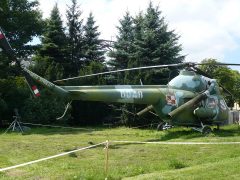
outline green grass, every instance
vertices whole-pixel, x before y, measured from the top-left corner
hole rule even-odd
[[[149,144],[115,143],[110,145],[109,152],[109,166],[108,179],[121,179],[125,178],[136,179],[236,179],[240,179],[240,144],[230,145],[169,145]],[[144,130],[125,128],[116,128],[112,129],[102,128],[97,128],[93,131],[76,130],[49,128],[34,128],[23,135],[16,133],[0,134],[0,168],[6,167],[30,161],[98,143],[109,140],[150,141],[148,142],[161,141],[176,141],[209,142],[240,141],[240,129],[236,126],[227,126],[221,130],[205,137],[199,133],[186,128],[175,128],[168,131],[161,132],[153,130]],[[3,172],[0,172],[0,179],[103,179],[107,176],[104,171],[105,165],[105,154],[104,145],[88,150],[78,152],[68,155]]]

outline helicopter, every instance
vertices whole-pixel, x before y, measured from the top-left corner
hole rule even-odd
[[[143,104],[147,106],[147,107],[136,114],[140,116],[150,111],[154,110],[162,123],[159,124],[158,128],[163,128],[168,125],[175,126],[185,126],[190,127],[204,134],[210,133],[212,130],[210,126],[215,125],[219,128],[228,118],[229,109],[221,92],[223,90],[231,95],[229,91],[219,85],[216,80],[211,78],[197,67],[199,65],[208,65],[205,63],[194,63],[186,62],[174,64],[148,66],[109,71],[70,78],[54,81],[54,83],[36,74],[22,65],[19,59],[17,59],[13,49],[12,49],[5,36],[2,30],[0,28],[0,46],[5,52],[21,70],[22,73],[25,78],[27,83],[35,97],[39,97],[40,93],[33,80],[47,88],[53,92],[71,101],[73,100],[90,101],[97,101],[109,103],[120,103]],[[166,85],[112,85],[90,86],[62,86],[56,85],[56,83],[73,79],[96,76],[129,71],[149,69],[153,69],[154,68],[177,68],[182,69],[179,74]],[[220,65],[235,65],[239,66],[240,64],[231,64],[221,63]],[[64,116],[70,104],[69,102],[62,117]]]

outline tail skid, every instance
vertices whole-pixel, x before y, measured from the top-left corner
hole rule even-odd
[[[65,117],[66,114],[68,109],[69,109],[70,104],[71,106],[72,101],[70,101],[66,106],[65,110],[63,114],[63,115],[57,118],[56,119],[56,120],[60,120]]]

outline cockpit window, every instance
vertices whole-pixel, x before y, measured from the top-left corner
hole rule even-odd
[[[195,74],[186,74],[186,72],[181,72],[180,75],[179,75],[173,79],[169,82],[169,87],[171,88],[175,88],[185,90],[197,92],[200,92],[206,89],[206,86],[201,76]]]

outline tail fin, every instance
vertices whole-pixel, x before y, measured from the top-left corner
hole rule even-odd
[[[68,96],[69,92],[68,94],[68,91],[67,91],[59,86],[58,86],[47,80],[34,73],[28,69],[27,68],[23,68],[24,73],[25,73],[30,77],[45,87],[49,89],[62,96]],[[32,88],[34,88],[33,86]],[[37,91],[36,92],[37,94]]]
[[[24,76],[29,87],[29,88],[34,96],[35,97],[39,97],[40,95],[40,93],[37,87],[33,81],[32,79],[36,80],[38,82],[47,88],[52,90],[58,94],[65,96],[68,95],[68,91],[67,91],[60,87],[55,85],[52,83],[34,73],[26,68],[21,66],[20,62],[21,61],[17,59],[14,51],[7,40],[1,28],[0,29],[0,46],[12,61],[16,62],[16,64],[22,72],[23,76]]]

